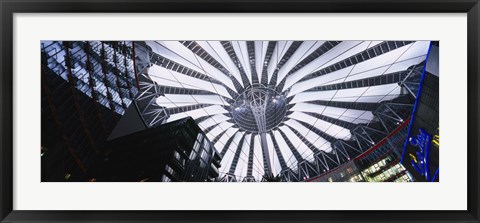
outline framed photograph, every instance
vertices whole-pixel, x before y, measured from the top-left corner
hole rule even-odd
[[[2,1],[1,78],[1,222],[136,222],[140,221],[163,222],[370,222],[379,220],[405,222],[433,221],[454,222],[479,222],[478,86],[479,18],[480,7],[477,0],[461,1],[309,1],[305,2],[283,1],[230,2],[210,1],[39,1]]]

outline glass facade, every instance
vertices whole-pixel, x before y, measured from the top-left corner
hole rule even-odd
[[[95,99],[98,103],[112,110],[121,115],[125,113],[126,108],[131,104],[134,97],[138,92],[132,58],[132,46],[133,42],[128,41],[116,42],[86,41],[42,41],[41,46],[43,58],[43,64],[67,82],[72,82],[76,89],[88,96]]]
[[[41,95],[42,103],[42,144],[42,181],[87,181],[92,179],[91,171],[96,155],[101,152],[108,136],[135,96],[138,91],[135,81],[131,47],[132,42],[62,41],[41,41],[41,64],[42,90]]]

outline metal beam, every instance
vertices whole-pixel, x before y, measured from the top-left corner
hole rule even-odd
[[[425,65],[426,59],[419,64],[414,66],[413,68],[408,68],[412,71],[411,72],[403,81],[402,79],[401,86],[402,86],[415,98],[416,98],[418,89],[420,85],[420,81],[422,72]]]
[[[382,139],[387,135],[387,133],[377,129],[371,128],[367,126],[362,125],[358,125],[356,128],[351,131],[352,136],[354,136],[355,140],[356,140],[359,147],[362,151],[363,152],[369,149]]]
[[[303,180],[305,180],[312,177],[320,175],[317,169],[319,168],[315,168],[315,164],[312,165],[311,163],[306,160],[302,161],[304,162],[298,163],[298,179]]]
[[[298,174],[293,171],[292,169],[288,168],[287,169],[283,169],[280,174],[283,182],[298,182]]]
[[[413,105],[411,104],[384,103],[373,113],[378,117],[378,119],[387,132],[391,132],[397,128],[401,123],[411,115],[413,109]]]

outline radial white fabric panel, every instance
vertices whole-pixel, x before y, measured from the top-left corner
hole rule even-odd
[[[373,111],[381,104],[391,102],[406,96],[408,92],[401,83],[408,77],[406,72],[422,64],[425,60],[430,41],[269,41],[150,41],[145,43],[151,48],[151,55],[165,58],[163,64],[152,62],[147,73],[157,85],[160,95],[156,100],[157,105],[165,108],[169,114],[168,122],[189,116],[195,119],[211,141],[216,139],[214,146],[223,156],[220,171],[222,175],[228,173],[236,158],[233,174],[240,182],[250,171],[257,182],[267,173],[264,169],[264,151],[268,153],[269,161],[274,175],[280,174],[283,169],[281,161],[290,169],[296,169],[298,164],[304,160],[313,161],[315,151],[332,152],[334,140],[354,140],[351,130],[359,124],[366,124],[377,121]],[[261,100],[263,107],[253,107],[252,100]],[[266,133],[265,144],[259,136]],[[258,128],[259,122],[264,122],[262,128]]]

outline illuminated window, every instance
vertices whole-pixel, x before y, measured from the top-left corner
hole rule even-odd
[[[174,157],[178,160],[182,159],[181,158],[180,154],[176,151],[174,153]]]
[[[165,174],[162,178],[162,181],[165,182],[171,182],[171,179],[167,176]]]
[[[350,168],[347,168],[347,171],[350,175],[353,171],[353,168],[352,167],[348,167]]]
[[[197,141],[196,141],[194,145],[193,151],[191,152],[197,152],[199,150],[201,143]]]
[[[169,166],[167,164],[165,170],[169,173],[173,175],[174,174],[174,170]]]

